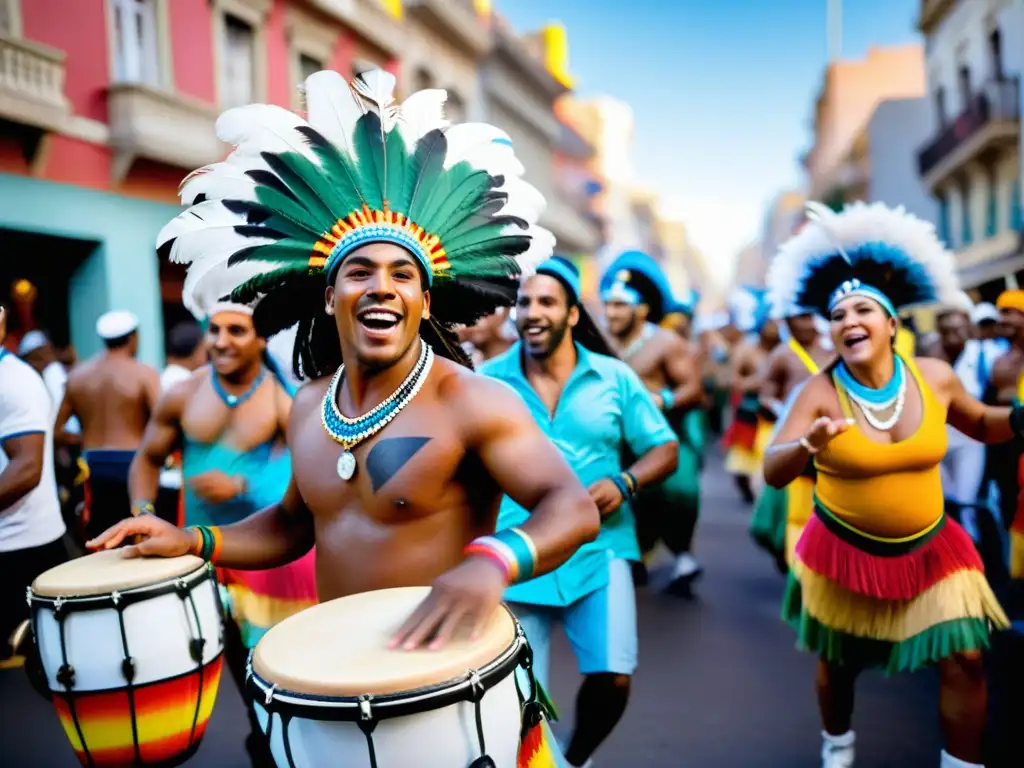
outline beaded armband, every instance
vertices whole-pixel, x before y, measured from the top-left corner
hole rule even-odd
[[[215,563],[219,559],[222,543],[221,534],[218,527],[214,526],[210,527],[201,525],[196,526],[191,526],[188,530],[194,531],[198,533],[197,542],[189,553],[199,557],[208,562]]]
[[[520,529],[514,527],[499,531],[492,535],[478,538],[471,542],[464,550],[466,556],[476,555],[487,558],[497,565],[504,571],[508,585],[531,579],[534,573],[538,557],[536,547],[531,537]]]

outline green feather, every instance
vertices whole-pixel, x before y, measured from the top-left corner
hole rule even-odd
[[[341,210],[348,209],[338,218],[345,218],[351,213],[361,209],[365,199],[361,172],[348,156],[343,154],[312,128],[300,128],[299,130],[306,138],[322,167],[320,173],[337,185],[342,201]]]
[[[386,137],[386,174],[384,192],[391,210],[404,213],[404,208],[396,207],[402,205],[403,201],[401,197],[404,192],[407,167],[410,161],[410,156],[401,132],[397,129],[393,129]]]
[[[246,247],[234,253],[228,260],[229,266],[248,261],[294,262],[308,265],[308,261],[314,252],[312,247],[315,241],[286,238],[273,243]]]
[[[382,140],[380,120],[376,113],[366,112],[357,123],[353,136],[354,151],[358,165],[359,175],[363,182],[362,192],[363,198],[371,209],[379,210],[383,208],[383,188],[385,183],[384,160],[385,149]]]
[[[406,215],[413,221],[423,226],[420,221],[424,214],[421,203],[433,185],[444,172],[443,165],[447,146],[447,142],[441,129],[430,132],[418,142],[406,170],[404,205]]]
[[[318,237],[323,233],[323,226],[311,214],[292,198],[267,185],[257,184],[255,188],[257,201],[262,205],[279,216],[290,221],[296,226]]]
[[[335,193],[330,184],[325,181],[316,165],[306,157],[294,152],[277,155],[265,152],[261,155],[281,181],[320,224],[321,231],[329,230],[339,217],[334,211],[340,206],[334,204]]]

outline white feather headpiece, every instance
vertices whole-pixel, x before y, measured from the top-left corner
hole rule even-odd
[[[810,307],[827,316],[834,301],[851,293],[879,294],[899,310],[913,306],[957,300],[959,289],[954,257],[939,240],[932,224],[907,213],[902,207],[893,209],[879,203],[853,203],[838,214],[817,203],[807,203],[808,221],[801,231],[784,243],[770,265],[766,281],[772,293],[783,303]]]

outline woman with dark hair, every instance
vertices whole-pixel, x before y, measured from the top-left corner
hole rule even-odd
[[[765,456],[764,479],[777,489],[795,480],[812,457],[817,472],[813,513],[796,547],[783,612],[797,630],[800,648],[818,654],[818,699],[824,726],[822,758],[825,768],[853,766],[855,734],[850,730],[856,677],[863,668],[878,667],[890,674],[936,665],[940,676],[940,716],[947,743],[940,760],[943,768],[981,765],[987,698],[981,652],[989,646],[991,627],[1006,628],[1008,620],[986,581],[980,557],[965,531],[945,514],[939,464],[946,451],[946,422],[970,437],[991,444],[1020,437],[1024,421],[1023,409],[987,407],[968,394],[948,363],[935,359],[905,357],[895,349],[899,312],[911,306],[950,300],[958,292],[953,257],[936,238],[932,225],[880,204],[854,204],[838,214],[811,203],[812,220],[783,247],[769,269],[768,286],[785,302],[814,307],[828,318],[838,360],[807,381]]]

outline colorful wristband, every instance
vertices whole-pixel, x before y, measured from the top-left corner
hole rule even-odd
[[[194,545],[190,553],[202,558],[205,561],[210,562],[215,564],[220,555],[222,542],[221,534],[218,527],[215,526],[211,527],[199,525],[190,527],[189,530],[196,531],[199,535],[197,543]]]
[[[621,473],[624,479],[625,479],[630,490],[630,496],[635,495],[639,488],[639,483],[633,474],[630,471],[626,470]]]
[[[474,554],[488,557],[495,561],[499,560],[504,563],[507,569],[507,580],[509,584],[525,581],[533,577],[538,557],[536,547],[531,537],[520,529],[514,527],[497,531],[494,535],[481,537],[470,543],[465,550],[466,555]]]
[[[662,400],[662,410],[670,410],[674,403],[674,395],[671,389],[665,388],[660,391],[659,394]]]

